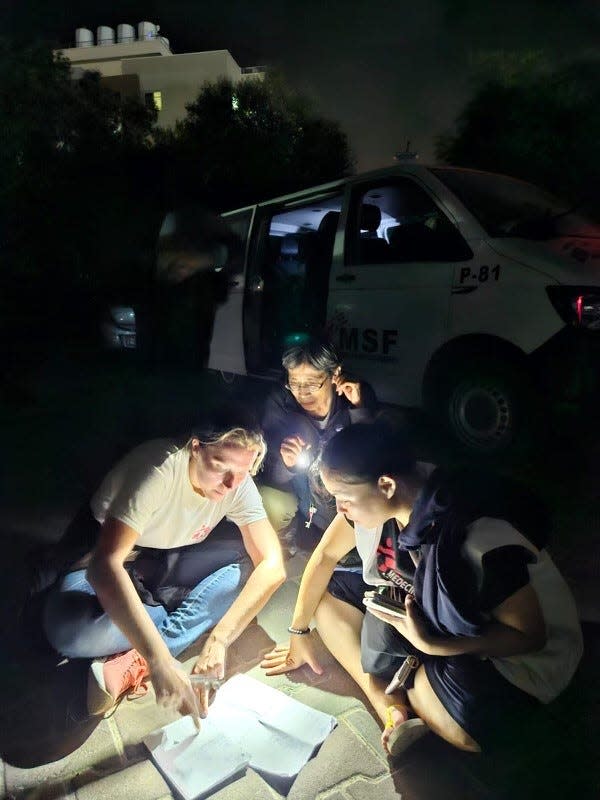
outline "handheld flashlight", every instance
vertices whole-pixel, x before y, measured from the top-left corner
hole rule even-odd
[[[307,469],[310,463],[310,459],[307,450],[303,450],[298,456],[296,462],[296,466],[301,469]]]

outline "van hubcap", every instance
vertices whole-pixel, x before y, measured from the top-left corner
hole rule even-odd
[[[513,413],[509,396],[498,387],[488,386],[471,386],[467,387],[458,387],[452,398],[450,409],[450,418],[457,435],[470,446],[482,449],[491,449],[505,443],[512,433],[513,423]]]

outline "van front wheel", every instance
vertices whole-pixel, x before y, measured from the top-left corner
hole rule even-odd
[[[509,364],[491,364],[471,361],[467,368],[456,366],[451,375],[447,373],[439,385],[438,408],[451,435],[464,447],[481,454],[497,453],[508,449],[514,444],[518,433],[523,432],[530,396],[526,374]]]

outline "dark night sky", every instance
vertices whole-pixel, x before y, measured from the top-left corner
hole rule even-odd
[[[310,95],[321,112],[339,121],[349,136],[360,170],[390,164],[395,151],[404,148],[407,138],[425,161],[433,159],[433,138],[449,128],[472,91],[473,63],[481,56],[500,49],[521,53],[527,50],[541,51],[552,64],[583,55],[600,56],[600,0],[417,0],[301,0],[173,0],[121,1],[113,5],[97,0],[54,3],[44,0],[8,0],[7,30],[23,37],[41,36],[64,45],[73,41],[75,28],[138,22],[145,19],[159,24],[175,53],[227,48],[241,66],[264,64],[280,67],[291,84]]]

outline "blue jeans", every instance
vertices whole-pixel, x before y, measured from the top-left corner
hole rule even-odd
[[[49,594],[43,613],[43,628],[50,643],[59,653],[71,658],[83,657],[92,658],[111,655],[129,649],[133,646],[101,606],[93,588],[87,580],[85,570],[77,570],[64,576]],[[231,606],[246,580],[251,569],[248,559],[237,563],[230,563],[218,568],[195,584],[181,604],[170,613],[161,605],[143,605],[173,656],[177,656],[217,623]]]

